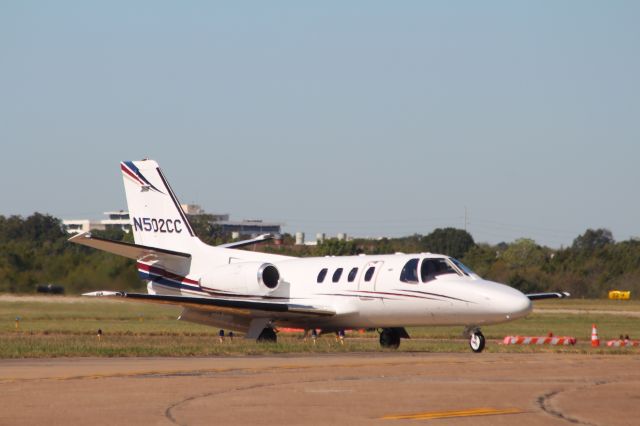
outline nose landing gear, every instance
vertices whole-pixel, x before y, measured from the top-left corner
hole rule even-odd
[[[474,353],[478,353],[482,352],[485,346],[485,337],[479,329],[474,329],[469,332],[469,345],[471,349]]]

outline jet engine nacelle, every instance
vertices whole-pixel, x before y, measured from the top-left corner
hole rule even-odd
[[[280,279],[280,274],[277,268],[273,264],[260,262],[241,262],[223,266],[215,269],[201,279],[200,285],[206,290],[228,292],[236,293],[244,295],[266,295],[276,290],[278,287]]]

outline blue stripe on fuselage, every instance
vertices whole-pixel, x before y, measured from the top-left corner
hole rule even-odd
[[[141,279],[150,281],[164,285],[170,287],[178,289],[185,289],[194,290],[194,287],[183,284],[167,278],[160,275],[152,274],[146,271],[139,270],[138,274]]]

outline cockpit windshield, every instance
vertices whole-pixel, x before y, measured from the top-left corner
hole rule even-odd
[[[475,272],[458,260],[454,258],[450,258],[451,261],[462,271],[467,275],[476,275]]]
[[[405,263],[400,275],[400,281],[411,284],[426,283],[435,279],[439,276],[447,274],[454,274],[460,276],[464,275],[471,276],[476,274],[472,270],[456,259],[452,258],[439,257],[433,258],[412,258]]]
[[[422,260],[421,271],[421,276],[422,282],[427,282],[432,280],[436,278],[437,276],[445,274],[458,274],[458,272],[449,264],[445,258],[426,258]]]

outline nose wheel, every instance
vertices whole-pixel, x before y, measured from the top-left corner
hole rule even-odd
[[[470,334],[469,341],[469,345],[471,349],[474,353],[478,353],[482,352],[485,346],[485,338],[480,330],[473,330]]]

